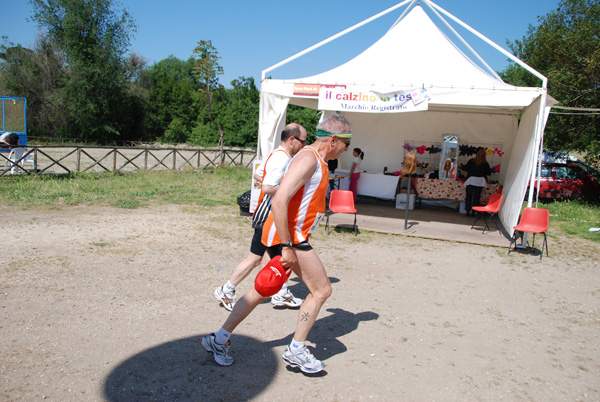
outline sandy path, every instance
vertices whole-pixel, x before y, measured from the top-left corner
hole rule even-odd
[[[248,220],[238,216],[237,207],[210,209],[174,205],[130,210],[81,206],[45,211],[10,208],[4,214],[3,259],[0,280],[0,400],[54,400],[165,401],[169,400],[350,401],[374,400],[383,401],[600,401],[600,281],[597,246],[556,237],[550,239],[550,258],[514,253],[507,257],[505,249],[364,232],[357,235],[320,230],[311,240],[328,270],[334,289],[308,339],[315,355],[326,362],[326,372],[312,377],[285,367],[280,357],[294,330],[297,312],[261,304],[232,337],[232,353],[237,362],[229,368],[218,367],[197,343],[200,336],[219,328],[227,313],[212,296],[213,289],[226,281],[235,265],[247,254],[251,232]],[[307,289],[294,277],[290,289],[304,298]],[[252,286],[249,280],[241,285],[240,293]]]

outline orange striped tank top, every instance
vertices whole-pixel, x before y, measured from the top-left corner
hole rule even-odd
[[[326,200],[326,196],[329,180],[329,172],[327,164],[312,147],[305,147],[298,152],[297,156],[302,152],[313,152],[318,161],[318,165],[310,179],[292,196],[288,203],[288,229],[292,237],[292,243],[297,244],[304,241],[308,241],[310,234],[314,232],[325,213]],[[263,227],[262,243],[269,247],[282,243],[276,231],[273,219],[273,212],[271,211]]]

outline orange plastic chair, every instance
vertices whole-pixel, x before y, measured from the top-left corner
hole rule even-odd
[[[357,219],[356,215],[357,211],[354,205],[354,197],[352,192],[347,190],[332,190],[330,194],[329,206],[329,210],[327,213],[327,218],[326,225],[328,236],[329,234],[329,221],[330,215],[333,215],[335,213],[343,213],[354,214],[354,222],[353,226],[355,233],[355,237],[357,234],[357,225],[356,223]]]
[[[489,224],[492,219],[498,230],[499,230],[498,225],[494,219],[500,208],[503,197],[503,195],[499,193],[494,193],[490,198],[488,204],[485,206],[478,206],[472,207],[472,210],[478,212],[477,216],[471,228],[472,230],[479,218],[479,217],[485,214],[489,214],[489,216],[486,220],[484,217],[485,226],[483,230],[482,235],[486,229],[490,231]]]
[[[509,247],[508,254],[510,253],[513,242],[516,248],[517,237],[523,238],[523,233],[533,233],[532,249],[534,246],[536,234],[544,234],[544,240],[541,251],[540,260],[542,259],[544,248],[544,246],[548,257],[548,248],[546,235],[549,225],[549,210],[530,207],[526,207],[523,212],[521,219],[518,225],[513,227],[514,231]]]

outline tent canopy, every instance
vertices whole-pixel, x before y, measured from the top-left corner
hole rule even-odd
[[[285,113],[288,103],[327,112],[335,110],[345,115],[353,125],[353,145],[361,148],[367,154],[361,166],[367,171],[382,172],[384,165],[389,171],[400,170],[405,151],[404,143],[423,144],[440,142],[444,134],[458,134],[459,144],[474,144],[500,147],[503,152],[499,181],[504,185],[505,202],[500,212],[500,218],[509,232],[518,220],[520,209],[532,170],[537,161],[537,156],[550,106],[546,92],[546,78],[510,54],[510,57],[540,78],[543,87],[516,87],[505,83],[492,71],[486,71],[465,55],[455,43],[450,40],[415,1],[410,1],[410,5],[385,35],[358,56],[335,68],[313,76],[291,79],[262,79],[261,87],[258,158],[262,158],[278,145],[280,132],[285,124]],[[420,0],[422,4],[428,6],[445,22],[439,11],[460,22],[429,0]],[[403,99],[402,106],[389,107],[390,100]],[[344,155],[341,160],[342,166],[350,165],[351,155]],[[360,104],[351,100],[357,98],[371,101]],[[343,99],[332,103],[327,99]]]

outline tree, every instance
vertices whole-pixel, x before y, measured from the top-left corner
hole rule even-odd
[[[307,131],[307,143],[312,143],[316,138],[316,127],[319,121],[320,114],[321,112],[317,110],[302,107],[294,105],[288,105],[286,117],[287,123],[295,122],[301,124]]]
[[[141,123],[130,118],[141,113],[138,102],[130,102],[136,98],[128,92],[127,81],[127,70],[125,54],[129,46],[130,37],[136,28],[133,20],[127,11],[115,11],[112,0],[31,0],[34,10],[32,20],[44,29],[64,59],[68,75],[60,93],[67,121],[60,129],[63,135],[73,138],[88,138],[105,142],[120,136],[123,141],[140,135]]]
[[[231,81],[232,88],[226,91],[226,109],[223,114],[223,123],[228,133],[228,138],[227,145],[247,147],[248,146],[256,146],[257,142],[259,107],[259,92],[255,84],[254,78],[239,77],[238,79]]]
[[[528,33],[521,39],[509,44],[514,54],[519,58],[543,74],[548,78],[548,91],[562,106],[588,108],[597,108],[600,103],[600,0],[562,0],[557,9],[540,18],[538,27],[529,26]],[[584,115],[551,114],[545,133],[545,149],[557,151],[575,151],[585,153],[588,161],[596,164],[600,163],[600,117],[597,113]],[[511,64],[501,75],[504,80],[515,85],[531,86],[538,85],[540,81],[515,64]]]
[[[59,126],[65,124],[64,107],[60,92],[67,76],[64,60],[54,43],[49,38],[41,36],[37,40],[33,50],[11,43],[0,46],[0,93],[23,97],[28,100],[27,120],[29,133],[35,136],[53,137],[57,135]]]
[[[219,132],[219,146],[223,156],[223,140],[224,134],[222,128],[213,115],[212,104],[212,92],[220,88],[218,76],[223,74],[223,69],[219,64],[220,57],[216,48],[212,45],[212,41],[200,40],[192,56],[195,60],[195,65],[193,70],[195,78],[201,86],[201,90],[206,94],[208,116],[210,120],[215,126]]]
[[[197,90],[198,88],[193,75],[194,60],[183,61],[173,56],[169,56],[150,67],[147,71],[147,77],[151,89],[148,96],[146,123],[145,131],[149,139],[170,142],[188,142],[200,110],[200,95]]]

